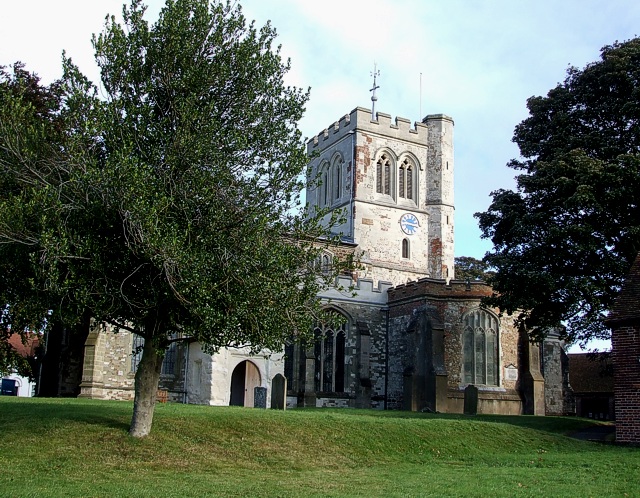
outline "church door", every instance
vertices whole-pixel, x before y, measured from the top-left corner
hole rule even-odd
[[[254,388],[260,386],[261,380],[259,371],[255,364],[246,360],[236,366],[232,374],[231,383],[231,387],[230,406],[237,406],[254,407]]]

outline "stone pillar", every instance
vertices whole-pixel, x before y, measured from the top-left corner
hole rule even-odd
[[[432,326],[431,331],[432,343],[433,373],[435,380],[435,395],[433,399],[433,405],[431,408],[436,412],[447,412],[447,406],[448,374],[445,366],[444,355],[444,329],[440,324],[436,327]]]
[[[408,367],[403,374],[403,410],[408,411],[417,411],[416,389],[415,374],[413,367]]]
[[[530,341],[526,330],[520,330],[520,336],[523,374],[521,378],[521,390],[524,402],[523,411],[524,414],[543,416],[545,415],[545,382],[540,370],[540,346]]]
[[[85,345],[84,361],[83,366],[82,380],[80,384],[80,393],[78,397],[97,399],[102,399],[104,395],[103,369],[105,341],[98,328],[95,328],[89,332]]]

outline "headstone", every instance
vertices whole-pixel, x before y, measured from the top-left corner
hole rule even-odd
[[[265,409],[266,407],[267,389],[264,387],[258,387],[260,386],[254,388],[254,408],[261,408]]]
[[[286,410],[286,401],[287,381],[285,377],[280,374],[276,374],[272,380],[271,389],[271,408],[273,409]]]
[[[471,384],[465,388],[464,397],[464,415],[477,415],[478,399],[478,388]]]

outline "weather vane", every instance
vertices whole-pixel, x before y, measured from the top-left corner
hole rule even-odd
[[[378,70],[377,69],[377,65],[374,61],[374,70],[371,74],[373,77],[373,86],[370,90],[372,93],[371,99],[372,103],[372,107],[371,111],[372,119],[376,119],[375,110],[375,103],[377,100],[376,93],[376,89],[380,88],[379,87],[376,83],[376,78],[380,75],[380,71]]]

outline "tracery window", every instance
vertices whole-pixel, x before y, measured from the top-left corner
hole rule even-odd
[[[133,334],[132,345],[131,371],[131,372],[135,373],[136,372],[142,356],[142,351],[144,344],[144,338],[136,334]]]
[[[344,392],[345,380],[345,352],[346,330],[346,322],[336,327],[322,323],[317,326],[314,330],[315,345],[314,346],[315,368],[315,390],[325,392]]]
[[[161,369],[161,373],[165,375],[174,375],[177,358],[177,342],[173,341],[169,346],[165,352]],[[136,373],[142,357],[145,340],[143,337],[137,334],[133,334],[132,343],[131,372]]]
[[[175,369],[177,349],[177,342],[172,342],[165,352],[165,355],[163,361],[161,373],[167,375],[175,375]]]
[[[387,195],[391,195],[391,159],[384,153],[378,160],[376,164],[376,192]]]
[[[499,355],[498,356],[499,325],[497,317],[483,310],[478,309],[466,315],[464,319],[463,342],[463,380],[465,384],[488,385],[499,385],[498,369]]]
[[[330,273],[331,269],[331,257],[327,254],[326,253],[322,255],[321,260],[321,270],[324,275],[328,275]]]
[[[325,275],[329,275],[332,271],[333,259],[333,255],[327,252],[323,252],[317,256],[314,262],[314,269],[320,272]]]
[[[399,198],[413,199],[414,170],[412,163],[409,159],[404,159],[399,168],[399,177],[398,181],[399,187]]]

